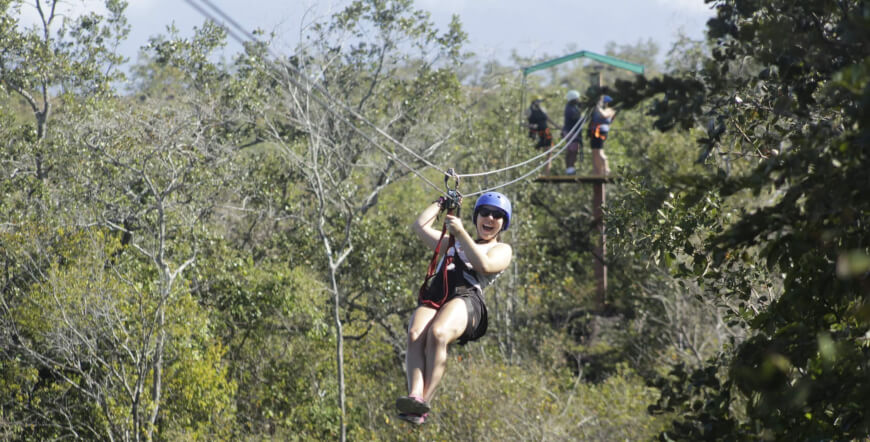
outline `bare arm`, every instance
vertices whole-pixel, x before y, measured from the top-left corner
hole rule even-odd
[[[453,236],[460,242],[462,249],[474,269],[485,274],[491,274],[500,272],[506,269],[512,258],[512,249],[510,245],[503,243],[499,243],[491,248],[487,251],[475,242],[464,228],[460,218],[451,215],[446,216],[448,228]]]
[[[412,225],[412,229],[421,240],[431,249],[435,248],[441,235],[441,231],[433,227],[433,224],[440,210],[440,205],[436,202],[430,205],[425,209],[420,214]],[[445,241],[447,239],[445,235]]]

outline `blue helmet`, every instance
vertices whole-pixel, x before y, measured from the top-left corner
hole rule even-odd
[[[512,213],[512,208],[510,200],[503,194],[496,192],[488,192],[481,195],[477,200],[474,208],[473,217],[473,221],[476,225],[478,211],[481,206],[486,205],[496,207],[504,211],[506,215],[503,223],[502,230],[507,230],[510,224]]]
[[[612,97],[611,97],[608,95],[604,95],[602,98],[602,102],[605,103],[609,103],[613,101]]]

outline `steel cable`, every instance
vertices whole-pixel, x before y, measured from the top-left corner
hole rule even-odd
[[[331,106],[311,92],[312,87],[329,101],[346,111],[400,148],[409,153],[427,166],[437,170],[443,174],[448,175],[445,170],[412,150],[347,105],[333,97],[323,88],[315,83],[305,85],[288,75],[288,80],[295,86],[307,92],[307,95],[322,107],[333,114],[349,126],[372,145],[414,174],[441,194],[447,193],[423,175],[419,170],[415,169],[400,159],[397,155],[381,145]],[[200,0],[239,32],[243,34],[245,38],[240,36],[226,24],[222,24],[212,13],[204,9],[193,0],[184,0],[192,7],[205,17],[224,29],[228,35],[244,46],[248,43],[261,43],[257,38],[243,27],[234,19],[209,0]],[[499,169],[484,172],[454,175],[460,178],[467,177],[479,177],[503,172],[527,165],[551,153],[558,148],[561,143],[567,141],[565,145],[555,153],[554,157],[560,155],[576,138],[580,132],[580,128],[589,116],[588,111],[585,116],[575,124],[566,137],[546,151],[527,160]],[[472,196],[480,194],[507,186],[526,178],[553,160],[549,157],[527,173],[515,179],[487,189],[465,195]],[[305,77],[297,68],[287,63],[281,63],[280,66],[285,67],[301,77]],[[267,52],[277,61],[283,58],[266,45]]]

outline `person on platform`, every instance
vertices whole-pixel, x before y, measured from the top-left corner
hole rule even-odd
[[[566,95],[566,103],[564,111],[564,123],[561,131],[561,135],[563,139],[569,136],[570,132],[580,120],[582,115],[580,107],[580,93],[576,90],[570,90]],[[580,135],[579,127],[572,135],[572,139],[568,140],[565,159],[566,163],[566,175],[574,175],[576,172],[575,164],[577,160],[578,154],[582,154],[582,138]]]
[[[590,140],[590,145],[592,152],[593,170],[596,175],[605,176],[610,174],[607,158],[604,152],[604,143],[610,130],[616,111],[610,107],[613,100],[609,95],[603,95],[599,100],[592,114],[590,123],[588,127],[587,134]]]
[[[529,133],[529,137],[536,142],[535,147],[540,150],[549,150],[553,145],[553,138],[549,126],[552,121],[543,107],[541,97],[535,97],[527,111],[527,117]],[[546,171],[549,175],[550,170],[549,155],[546,167]]]

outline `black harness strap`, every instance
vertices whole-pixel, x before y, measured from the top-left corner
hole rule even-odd
[[[437,266],[437,260],[440,253],[440,249],[445,235],[447,231],[446,220],[445,221],[440,236],[434,251],[433,256],[428,267],[426,276],[418,292],[418,303],[437,309],[446,301],[449,293],[448,276],[448,266],[453,260],[453,256],[445,256],[442,268],[444,295],[440,301],[435,301],[424,298],[428,283],[435,274]],[[450,234],[447,250],[455,246],[455,237]],[[447,214],[452,216],[453,210],[447,210]]]
[[[440,308],[446,300],[449,294],[448,266],[453,262],[453,256],[448,256],[447,253],[453,247],[455,255],[455,237],[450,235],[447,249],[442,267],[444,294],[440,301],[436,301],[425,299],[425,293],[429,282],[436,272],[437,264],[437,260],[444,237],[447,232],[446,217],[441,232],[441,234],[435,248],[433,256],[428,268],[427,273],[418,293],[418,302],[436,309]],[[447,215],[453,215],[455,211],[457,217],[461,208],[461,195],[458,191],[459,181],[459,177],[452,168],[447,170],[445,176],[446,198],[441,199],[441,210],[446,212]],[[449,185],[449,180],[451,177],[455,180],[452,190]]]

